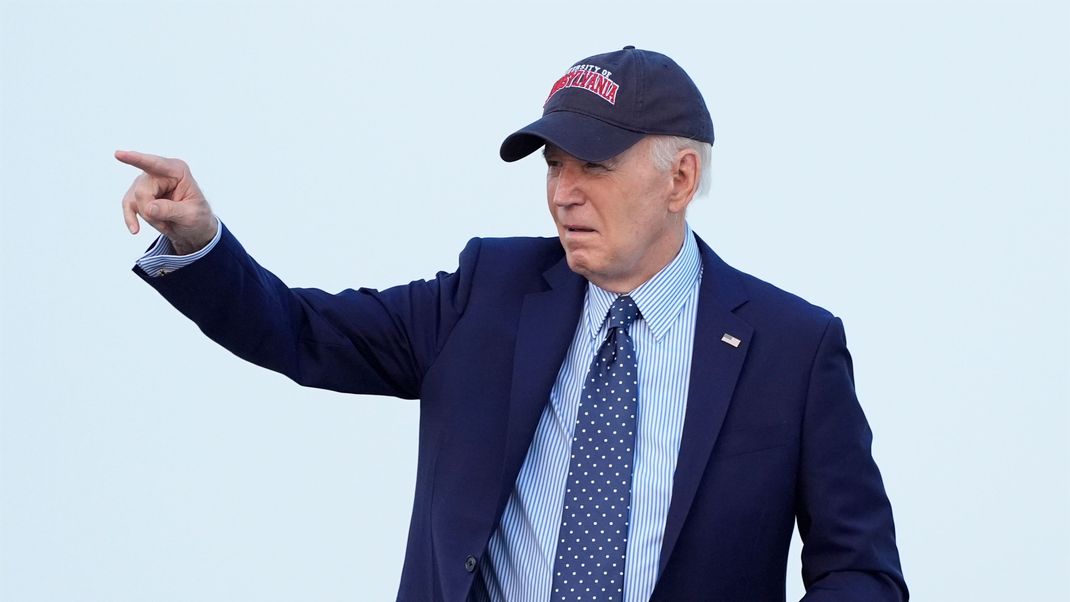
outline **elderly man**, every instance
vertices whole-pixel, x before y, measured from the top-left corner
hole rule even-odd
[[[162,234],[134,270],[212,338],[242,358],[282,373],[304,386],[421,399],[417,484],[399,600],[544,600],[783,601],[787,552],[795,520],[804,541],[803,574],[809,602],[906,600],[889,503],[870,451],[871,433],[857,401],[841,322],[828,312],[727,265],[688,228],[685,211],[705,179],[714,130],[702,96],[686,73],[667,56],[630,47],[581,60],[553,84],[541,118],[505,139],[500,156],[512,162],[543,148],[547,167],[547,202],[560,236],[550,239],[473,239],[462,252],[455,272],[381,291],[291,289],[254,261],[213,214],[184,162],[131,152],[116,152],[117,159],[143,170],[123,200],[126,223],[136,233],[139,215]]]

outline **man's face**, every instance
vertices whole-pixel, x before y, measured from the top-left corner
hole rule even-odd
[[[652,160],[649,136],[612,159],[601,163],[591,163],[578,159],[549,143],[544,152],[547,164],[547,200],[571,269],[602,288],[615,292],[629,292],[650,278],[675,257],[682,243],[683,227],[683,208],[672,202],[673,178],[671,173],[657,170]]]

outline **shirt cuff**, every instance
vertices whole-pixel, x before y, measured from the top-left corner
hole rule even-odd
[[[217,229],[214,237],[205,247],[193,253],[186,255],[177,255],[169,239],[161,234],[156,241],[145,254],[136,260],[136,264],[150,277],[156,277],[161,276],[191,264],[211,251],[220,239],[222,231],[222,225],[217,217]]]

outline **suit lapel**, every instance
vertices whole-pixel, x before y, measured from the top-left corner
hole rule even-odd
[[[729,406],[753,333],[752,327],[731,312],[748,298],[737,274],[714,253],[701,239],[696,236],[702,257],[703,269],[696,323],[687,405],[679,455],[674,477],[672,496],[662,543],[658,575],[663,572],[675,546],[693,501]],[[726,333],[740,340],[738,348],[721,340]]]
[[[504,459],[497,509],[496,525],[507,501],[531,442],[540,417],[549,399],[551,390],[576,329],[582,307],[586,280],[570,270],[565,259],[561,261],[543,275],[551,288],[547,291],[526,295],[521,311],[516,343]]]

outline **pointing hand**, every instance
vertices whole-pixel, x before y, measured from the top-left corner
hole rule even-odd
[[[176,252],[183,255],[195,252],[209,243],[216,235],[217,221],[201,190],[192,176],[188,166],[183,160],[123,150],[115,151],[115,159],[140,169],[144,172],[137,176],[122,200],[124,219],[128,228],[133,235],[140,231],[137,215],[170,240]]]

